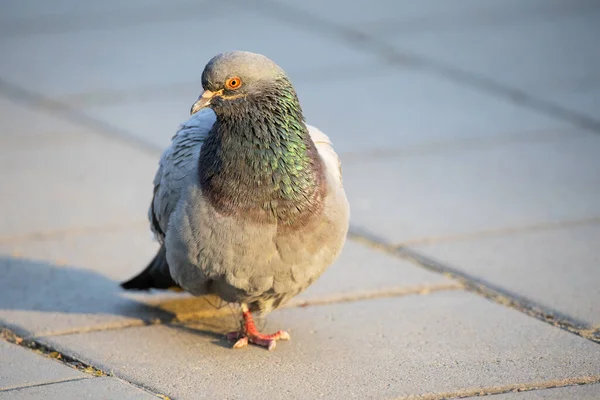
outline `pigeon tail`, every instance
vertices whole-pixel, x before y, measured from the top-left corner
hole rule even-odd
[[[168,289],[178,291],[182,290],[180,286],[173,280],[170,274],[166,258],[166,250],[163,244],[159,250],[156,256],[142,272],[133,278],[120,284],[123,289],[130,290],[148,290],[153,288],[158,289]]]

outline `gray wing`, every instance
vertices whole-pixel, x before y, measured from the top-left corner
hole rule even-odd
[[[337,187],[342,188],[342,171],[341,162],[333,147],[332,143],[328,136],[315,127],[307,124],[308,131],[325,165],[327,173],[330,174]]]
[[[210,110],[205,110],[195,114],[184,124],[180,128],[173,138],[171,144],[162,155],[157,173],[154,180],[154,193],[148,214],[151,224],[151,228],[161,245],[159,250],[154,258],[143,271],[128,281],[121,283],[121,287],[128,290],[147,290],[152,288],[165,289],[176,289],[180,286],[172,279],[167,259],[167,254],[164,242],[167,231],[169,218],[180,200],[181,194],[197,173],[198,160],[201,147],[216,119],[214,113]]]
[[[158,241],[162,244],[166,235],[169,219],[179,200],[183,191],[197,172],[198,162],[201,147],[216,119],[215,114],[208,108],[195,114],[185,123],[180,128],[172,140],[171,146],[165,150],[160,160],[159,167],[154,180],[154,193],[148,214],[152,229]]]

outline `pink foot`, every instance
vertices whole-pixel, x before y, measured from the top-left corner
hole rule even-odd
[[[246,346],[250,343],[260,346],[265,347],[270,351],[276,347],[276,340],[290,340],[290,336],[286,331],[280,330],[272,334],[266,334],[260,333],[256,328],[251,313],[247,311],[243,312],[244,326],[244,332],[232,332],[226,335],[228,341],[232,341],[237,340],[233,346],[233,348],[241,348]]]

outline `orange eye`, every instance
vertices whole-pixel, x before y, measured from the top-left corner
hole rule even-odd
[[[225,83],[225,87],[228,89],[236,89],[240,87],[241,85],[241,79],[238,77],[234,77],[227,79],[227,81]]]

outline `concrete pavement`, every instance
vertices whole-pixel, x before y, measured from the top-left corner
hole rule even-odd
[[[0,196],[0,399],[61,398],[392,398],[437,399],[490,396],[495,399],[600,399],[600,101],[600,4],[591,0],[507,0],[304,2],[281,0],[203,2],[179,0],[81,2],[28,0],[2,3],[0,17]],[[200,76],[204,64],[216,53],[239,48],[264,53],[287,70],[297,89],[308,121],[329,134],[342,158],[345,184],[352,207],[352,230],[343,255],[310,289],[266,320],[267,329],[287,328],[293,338],[270,353],[255,347],[233,352],[221,335],[237,323],[230,307],[176,293],[129,294],[118,289],[118,282],[136,273],[156,252],[145,218],[158,158],[201,89]]]

